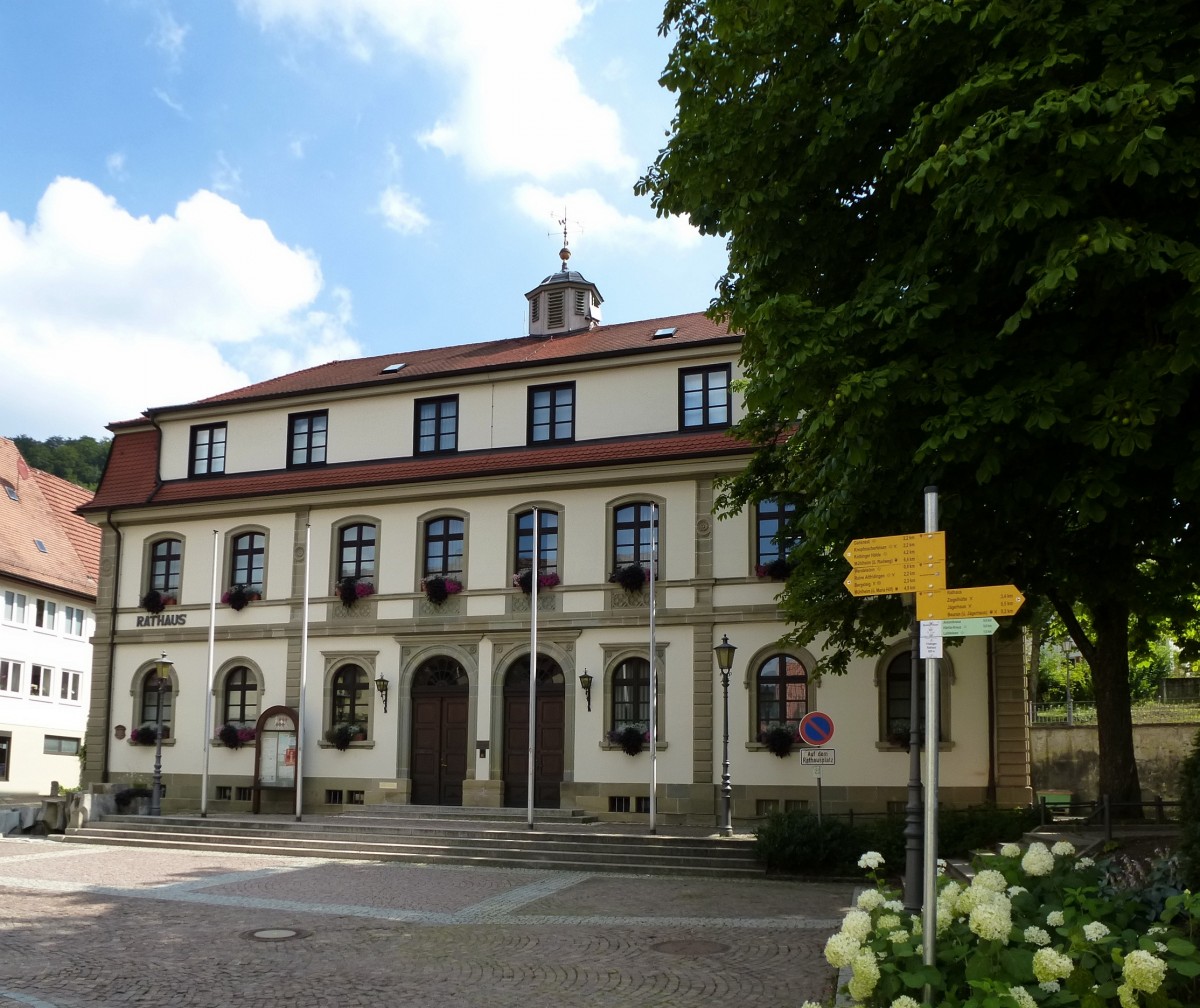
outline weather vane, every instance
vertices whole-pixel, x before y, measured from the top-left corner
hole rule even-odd
[[[567,264],[571,254],[569,247],[568,234],[568,226],[569,220],[567,216],[567,212],[565,204],[561,218],[556,212],[552,212],[552,217],[562,229],[562,247],[560,250],[559,255],[562,262],[562,271],[566,273],[568,268]],[[570,221],[576,225],[578,231],[582,231],[582,228],[578,221]]]

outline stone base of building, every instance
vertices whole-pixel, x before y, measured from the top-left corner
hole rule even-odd
[[[463,807],[490,808],[498,808],[503,806],[503,782],[498,780],[464,780],[462,803]]]

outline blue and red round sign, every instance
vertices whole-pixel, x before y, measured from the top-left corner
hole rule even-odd
[[[811,746],[823,746],[830,742],[834,734],[834,726],[833,719],[828,715],[819,711],[811,711],[802,718],[799,725],[799,735],[802,741]]]

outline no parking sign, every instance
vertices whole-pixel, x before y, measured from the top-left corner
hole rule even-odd
[[[832,738],[834,734],[834,726],[833,719],[828,715],[819,711],[811,711],[802,718],[799,725],[799,735],[802,741],[811,746],[822,746],[827,744]]]

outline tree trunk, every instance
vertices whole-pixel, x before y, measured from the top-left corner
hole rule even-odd
[[[1107,795],[1114,806],[1128,805],[1115,811],[1123,817],[1141,817],[1142,809],[1135,804],[1141,801],[1140,784],[1133,743],[1128,658],[1129,606],[1121,600],[1108,600],[1090,606],[1095,636],[1093,655],[1090,660],[1097,710],[1099,754],[1099,790],[1101,796]]]

